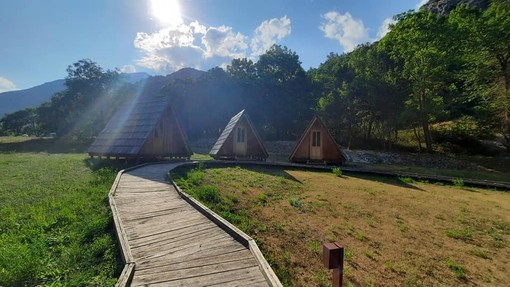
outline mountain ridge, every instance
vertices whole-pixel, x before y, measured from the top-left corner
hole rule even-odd
[[[477,8],[483,10],[487,9],[490,3],[490,0],[430,0],[420,8],[424,9],[432,13],[444,16],[448,16],[456,7],[463,5]]]
[[[28,108],[35,107],[45,102],[49,101],[54,94],[65,90],[65,79],[59,79],[48,82],[32,87],[26,89],[10,91],[0,93],[0,118],[9,113],[11,113]],[[120,74],[127,82],[134,83],[148,78],[150,75],[144,72],[139,72],[135,73],[126,73]]]

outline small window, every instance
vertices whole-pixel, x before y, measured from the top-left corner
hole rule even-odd
[[[242,127],[238,127],[237,130],[237,141],[238,143],[242,143],[245,142],[245,128]]]
[[[312,134],[312,146],[315,147],[320,147],[321,145],[321,140],[320,131],[313,131]]]

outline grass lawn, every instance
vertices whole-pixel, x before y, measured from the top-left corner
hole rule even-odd
[[[287,286],[330,286],[330,272],[323,267],[321,259],[323,242],[337,241],[345,246],[345,286],[504,286],[510,283],[510,193],[417,182],[407,178],[397,179],[362,176],[338,176],[328,172],[315,172],[269,168],[232,168],[178,169],[171,175],[181,187],[256,239],[281,281]]]
[[[113,223],[107,199],[107,195],[117,172],[109,168],[104,168],[93,171],[87,165],[87,155],[81,154],[15,153],[0,153],[0,286],[111,286],[115,284],[123,266],[119,258],[119,253],[113,229]],[[1,143],[5,144],[16,143],[16,139],[3,138]]]

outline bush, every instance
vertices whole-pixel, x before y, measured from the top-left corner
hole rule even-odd
[[[341,171],[340,167],[336,167],[332,168],[332,173],[338,177],[342,176],[342,169]]]

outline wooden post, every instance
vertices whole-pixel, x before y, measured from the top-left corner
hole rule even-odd
[[[344,248],[340,244],[335,242],[336,243],[324,243],[323,248],[323,262],[326,268],[334,270],[332,272],[333,278],[332,287],[341,287],[343,280],[343,270]]]

